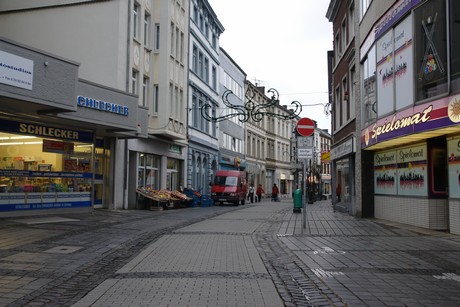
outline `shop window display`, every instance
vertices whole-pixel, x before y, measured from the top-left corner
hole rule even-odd
[[[93,144],[37,137],[33,135],[23,135],[7,133],[0,133],[0,192],[2,196],[0,200],[0,211],[23,210],[42,209],[91,206],[91,194],[93,178],[92,167],[92,156]],[[95,164],[96,168],[100,168],[98,160]]]

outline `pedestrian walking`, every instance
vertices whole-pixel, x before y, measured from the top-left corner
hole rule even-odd
[[[257,198],[256,198],[258,202],[261,202],[262,194],[265,193],[264,189],[263,189],[261,184],[259,184],[257,190],[256,189],[256,194]]]
[[[276,184],[274,184],[272,188],[272,201],[276,201],[275,202],[279,201],[278,194],[279,194],[279,190]]]
[[[341,195],[342,191],[340,183],[339,183],[336,188],[337,203],[338,202],[342,201],[341,200]]]
[[[248,199],[252,204],[254,201],[254,199],[255,189],[253,185],[254,184],[251,184],[249,189],[248,192]]]

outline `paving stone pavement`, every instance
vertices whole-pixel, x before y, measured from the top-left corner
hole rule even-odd
[[[0,306],[460,306],[460,237],[441,232],[436,232],[373,219],[358,219],[343,213],[333,212],[330,201],[322,201],[307,205],[306,216],[306,228],[302,228],[304,213],[292,213],[292,199],[283,199],[279,202],[265,201],[238,207],[220,206],[171,210],[159,212],[143,210],[119,211],[96,210],[88,214],[63,214],[47,217],[10,218],[0,219]]]

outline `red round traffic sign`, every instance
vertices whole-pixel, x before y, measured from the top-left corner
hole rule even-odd
[[[296,128],[298,133],[302,136],[308,137],[309,136],[313,134],[315,127],[315,125],[313,121],[309,118],[308,118],[304,117],[306,118],[301,118],[298,122]]]

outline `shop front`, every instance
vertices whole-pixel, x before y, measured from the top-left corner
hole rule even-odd
[[[436,100],[399,112],[388,118],[382,119],[363,130],[361,139],[362,147],[366,150],[373,150],[374,201],[375,217],[434,230],[449,230],[453,233],[460,234],[460,166],[460,129],[456,121],[458,116],[453,113],[457,104],[460,105],[460,95],[454,95]]]
[[[347,212],[354,215],[356,210],[354,201],[355,189],[354,190],[355,184],[355,145],[354,147],[355,138],[351,137],[339,144],[333,146],[331,150],[330,157],[332,164],[333,171],[332,178],[333,185],[335,189],[335,192],[332,196],[335,210]]]
[[[56,210],[69,212],[87,210],[96,207],[115,208],[118,203],[123,203],[122,193],[126,177],[123,171],[126,160],[120,153],[119,139],[147,137],[147,112],[138,106],[137,97],[128,93],[83,80],[78,78],[78,64],[14,42],[0,38],[0,130],[0,215],[4,216],[51,213]]]
[[[91,192],[94,188],[95,175],[92,171],[95,166],[99,170],[99,163],[95,163],[92,151],[95,144],[93,133],[86,131],[69,129],[62,127],[44,125],[20,121],[12,121],[0,118],[0,212],[17,212],[31,210],[39,210],[69,208],[89,208],[100,194]]]

